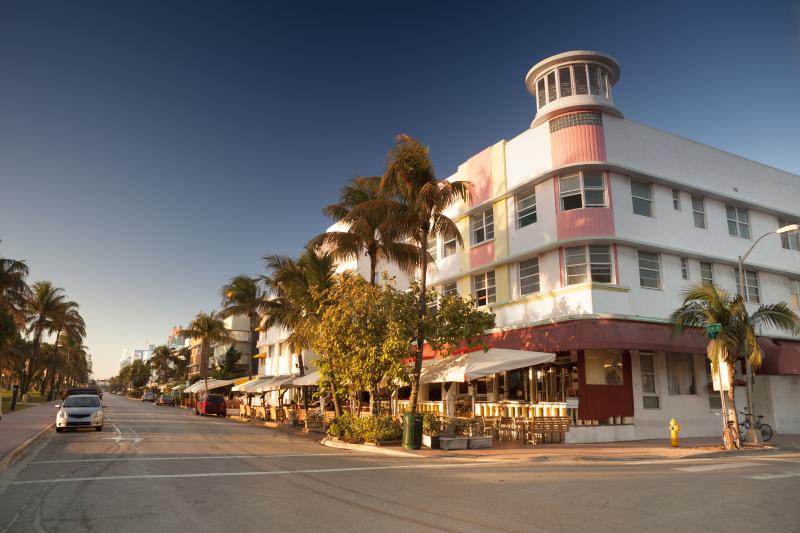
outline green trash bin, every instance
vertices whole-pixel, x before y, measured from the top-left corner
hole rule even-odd
[[[403,425],[402,446],[407,449],[420,449],[422,444],[422,433],[423,419],[422,414],[418,413],[414,414],[410,413],[405,413],[403,416]]]

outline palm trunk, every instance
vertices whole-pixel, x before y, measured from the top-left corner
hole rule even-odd
[[[199,369],[201,378],[204,379],[205,396],[209,395],[208,394],[208,365],[209,367],[208,354],[207,341],[203,340],[200,345],[200,356]]]
[[[23,378],[21,383],[20,392],[23,395],[27,394],[31,384],[32,380],[33,366],[38,357],[40,349],[41,335],[41,328],[37,325],[32,345],[31,355],[27,365],[25,367],[23,373]]]
[[[253,367],[256,363],[255,355],[258,355],[258,337],[256,333],[257,323],[257,314],[250,314],[250,347],[251,353],[248,362],[248,376],[252,381],[254,374],[257,374],[257,368],[254,373]]]
[[[59,329],[56,336],[55,341],[53,348],[53,355],[51,367],[52,375],[50,382],[49,392],[47,398],[48,402],[53,400],[54,391],[55,383],[55,369],[57,357],[58,347],[58,343],[61,331],[61,329]]]
[[[735,365],[731,364],[729,375],[729,389],[727,395],[728,419],[733,421],[733,429],[736,435],[741,439],[741,435],[739,433],[739,426],[738,415],[735,402]]]
[[[376,283],[377,259],[376,252],[369,250],[368,254],[370,262],[370,285],[374,287]]]
[[[418,396],[425,336],[424,327],[424,319],[427,307],[426,294],[427,268],[427,248],[426,244],[428,239],[429,231],[426,225],[422,230],[420,241],[418,244],[420,249],[420,291],[418,317],[417,340],[417,350],[415,356],[415,360],[414,369],[412,375],[412,387],[409,402],[409,409],[412,414],[417,413]]]

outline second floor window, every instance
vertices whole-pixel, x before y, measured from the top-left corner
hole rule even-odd
[[[784,233],[780,235],[782,248],[790,250],[800,251],[800,231],[794,231],[790,232]],[[783,219],[779,219],[778,223],[778,227],[780,228],[792,224],[788,221]]]
[[[744,289],[745,301],[749,303],[760,303],[760,291],[758,273],[752,270],[744,270]],[[738,269],[734,269],[734,273],[738,292],[740,291],[740,282]]]
[[[438,259],[437,248],[437,240],[434,236],[433,238],[429,238],[428,243],[427,250],[431,257],[434,262]]]
[[[680,259],[681,272],[681,276],[683,280],[689,280],[689,276],[688,259],[684,257]]]
[[[607,207],[605,179],[603,173],[598,171],[587,171],[575,175],[559,177],[559,190],[561,211],[565,211],[587,207]]]
[[[442,286],[442,296],[447,297],[458,296],[457,282],[450,282],[452,283],[447,283]]]
[[[660,289],[660,271],[658,254],[639,250],[638,253],[638,261],[640,280],[640,286],[644,288]]]
[[[713,269],[713,265],[708,262],[700,262],[701,284],[705,286],[710,286],[714,284]]]
[[[692,209],[694,226],[701,229],[706,229],[705,213],[704,202],[704,198],[692,195]]]
[[[680,190],[676,189],[672,189],[673,206],[674,210],[679,211],[681,210]]]
[[[479,244],[494,238],[493,215],[493,210],[491,207],[471,217],[472,229],[472,245]]]
[[[652,210],[652,205],[653,201],[652,196],[652,184],[631,180],[631,188],[633,211],[636,214],[649,217],[653,217]]]
[[[583,283],[590,281],[595,282],[612,283],[612,262],[610,245],[590,245],[565,248],[564,254],[567,285],[571,285]]]
[[[473,291],[477,307],[478,306],[484,306],[490,304],[495,303],[496,294],[495,281],[495,274],[493,270],[485,273],[473,276]]]
[[[457,240],[454,236],[451,240],[445,240],[442,245],[442,257],[448,257],[453,255],[456,253],[457,245]]]
[[[729,233],[732,236],[750,239],[750,227],[748,210],[745,208],[728,205],[726,205],[726,211]]]
[[[539,272],[539,263],[538,258],[533,258],[519,263],[520,295],[526,295],[536,293],[540,291]]]
[[[535,189],[531,189],[516,196],[517,226],[519,229],[537,222],[537,213]]]
[[[792,309],[796,311],[800,310],[800,279],[789,279],[790,291],[790,305]]]

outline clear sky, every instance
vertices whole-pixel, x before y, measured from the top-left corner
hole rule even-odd
[[[395,133],[406,132],[428,144],[440,177],[448,177],[465,159],[503,138],[510,139],[528,128],[536,108],[522,81],[530,66],[547,56],[571,49],[595,49],[615,56],[623,67],[614,100],[628,118],[800,174],[800,10],[798,2],[538,2],[147,2],[19,2],[0,3],[0,255],[28,260],[32,280],[51,279],[77,301],[88,324],[87,342],[98,378],[115,374],[122,350],[164,341],[172,325],[185,324],[197,311],[219,308],[219,287],[237,273],[261,274],[264,254],[293,254],[328,225],[319,208],[336,200],[337,189],[353,175],[380,174]]]

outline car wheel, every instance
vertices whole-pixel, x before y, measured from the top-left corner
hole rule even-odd
[[[61,427],[56,427],[56,432],[60,433],[63,432],[63,428]]]
[[[98,426],[95,428],[97,432],[101,432],[103,430],[103,426]]]

